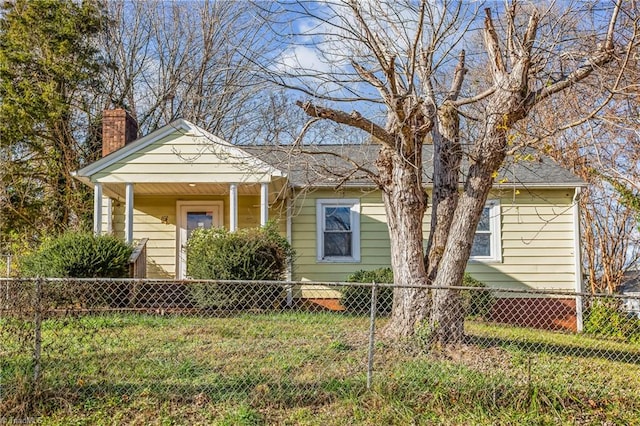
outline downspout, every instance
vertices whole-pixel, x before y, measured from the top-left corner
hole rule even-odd
[[[583,299],[581,294],[583,291],[582,275],[581,252],[580,227],[580,207],[579,202],[582,188],[576,186],[573,201],[572,199],[573,205],[572,209],[574,229],[573,230],[573,244],[575,264],[574,266],[575,282],[575,292],[579,293],[576,297],[576,322],[577,332],[583,332]]]
[[[287,240],[290,245],[292,244],[292,203],[291,199],[292,193],[292,188],[285,192],[287,193],[286,202],[286,236]],[[293,303],[293,289],[290,284],[287,288],[286,303],[287,307],[291,307]],[[289,259],[286,275],[287,281],[292,281],[292,259]]]

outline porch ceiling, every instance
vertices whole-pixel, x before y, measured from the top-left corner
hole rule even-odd
[[[134,183],[134,195],[144,195],[173,196],[178,195],[182,196],[199,195],[229,195],[229,184],[207,183],[198,183],[194,184],[182,183]],[[124,199],[125,191],[125,184],[119,184],[109,183],[103,185],[103,190],[104,194],[110,197],[118,199]],[[260,195],[260,184],[238,184],[238,195]]]

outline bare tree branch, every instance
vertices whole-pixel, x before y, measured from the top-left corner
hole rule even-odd
[[[498,76],[501,76],[506,70],[502,56],[502,53],[499,45],[497,33],[491,16],[491,9],[487,8],[485,10],[485,27],[483,33],[491,70],[492,74],[494,77],[494,81],[499,79]]]
[[[459,57],[458,64],[454,72],[454,77],[452,80],[451,87],[444,101],[454,101],[458,98],[464,79],[464,77],[467,71],[465,67],[465,50],[461,50]]]
[[[594,70],[610,62],[614,59],[614,47],[613,40],[616,23],[621,7],[622,1],[618,0],[616,3],[610,19],[608,29],[604,41],[599,50],[594,53],[591,57],[587,58],[584,64],[569,74],[564,78],[548,86],[542,88],[530,94],[526,99],[526,103],[529,108],[552,95],[558,93],[583,80],[593,73]]]
[[[311,117],[315,117],[330,120],[336,123],[343,124],[358,128],[370,134],[376,139],[390,147],[395,147],[395,138],[380,126],[361,116],[361,114],[355,111],[350,114],[335,109],[317,106],[308,101],[306,102],[296,101],[296,105],[304,110],[304,112]]]

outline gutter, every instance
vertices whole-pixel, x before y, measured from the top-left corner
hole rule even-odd
[[[515,188],[520,189],[578,189],[585,188],[589,185],[582,183],[574,182],[576,183],[539,183],[531,184],[523,183],[515,184],[511,183],[499,184],[493,184],[492,189],[502,190]],[[336,189],[336,183],[322,183],[312,184],[308,183],[298,184],[292,183],[290,188],[301,189],[315,188],[322,189]],[[372,183],[345,183],[339,188],[358,189],[377,189],[376,185]],[[425,189],[433,189],[433,184],[429,182],[423,185]],[[459,188],[463,189],[463,184],[459,184]]]
[[[89,177],[83,175],[79,175],[77,171],[72,171],[70,174],[71,176],[79,181],[92,188],[94,187],[94,183],[91,181]]]

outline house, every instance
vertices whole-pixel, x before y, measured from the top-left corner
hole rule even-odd
[[[275,218],[297,253],[289,278],[298,281],[343,281],[351,272],[378,268],[390,264],[388,233],[381,195],[364,172],[352,165],[372,166],[379,147],[375,144],[270,147],[260,146],[242,147],[232,145],[185,120],[179,119],[135,141],[135,123],[124,110],[105,111],[103,122],[103,158],[75,172],[75,177],[94,188],[94,230],[98,233],[114,233],[128,242],[147,238],[147,275],[156,278],[185,278],[185,258],[182,248],[191,229],[198,226],[224,226],[231,230],[257,226]],[[550,160],[519,157],[511,159],[500,171],[479,225],[468,269],[476,278],[495,288],[582,290],[579,253],[579,213],[576,199],[585,183]],[[576,302],[570,299],[554,299],[561,326],[576,327]],[[425,145],[425,182],[431,182],[432,148]],[[512,299],[505,312],[519,309],[516,299]],[[429,231],[429,217],[427,213],[424,228],[425,236]]]
[[[640,270],[632,269],[624,273],[620,289],[620,293],[624,296],[623,301],[623,308],[630,314],[640,319]]]

